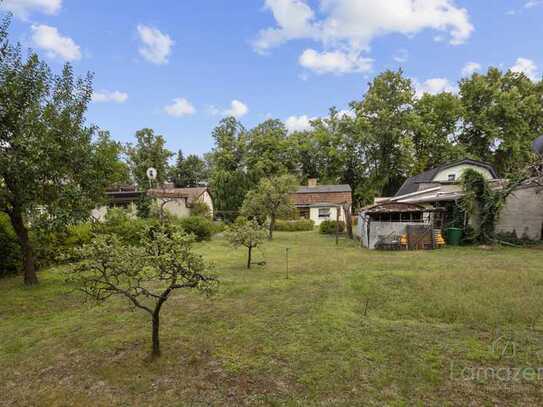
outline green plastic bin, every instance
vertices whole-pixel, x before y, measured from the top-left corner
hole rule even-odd
[[[446,231],[446,235],[447,243],[450,245],[455,246],[459,246],[461,243],[463,235],[463,230],[458,228],[448,228]]]

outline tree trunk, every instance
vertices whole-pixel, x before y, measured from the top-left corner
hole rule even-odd
[[[249,269],[251,268],[252,254],[252,246],[249,246],[248,249],[248,255],[247,268]]]
[[[269,232],[268,236],[268,240],[272,240],[273,238],[273,232],[275,225],[276,221],[275,216],[272,215],[270,219]]]
[[[24,281],[25,285],[29,286],[37,284],[38,281],[32,247],[29,238],[28,231],[24,223],[23,217],[21,212],[18,208],[14,208],[9,214],[11,222],[17,236],[23,255],[23,263]]]
[[[155,311],[152,316],[152,357],[159,357],[161,353],[160,350],[160,344],[159,333],[160,321],[159,310],[155,310]]]

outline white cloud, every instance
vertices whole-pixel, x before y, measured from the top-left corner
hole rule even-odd
[[[465,77],[469,77],[473,75],[476,72],[480,71],[482,68],[481,64],[474,62],[469,62],[463,67],[462,72],[462,76]]]
[[[0,8],[12,12],[16,16],[22,19],[27,19],[32,12],[39,12],[50,15],[56,14],[61,8],[62,4],[62,0],[5,0],[0,3]]]
[[[433,78],[427,80],[422,83],[417,82],[416,80],[414,81],[416,93],[416,97],[419,98],[425,93],[433,95],[438,94],[444,92],[453,93],[457,93],[457,89],[448,79],[444,78]]]
[[[105,103],[110,102],[119,103],[125,103],[128,98],[128,94],[124,92],[116,91],[108,91],[102,90],[104,91],[94,92],[92,96],[92,101],[96,103]]]
[[[32,40],[37,47],[46,51],[48,56],[53,58],[55,57],[59,57],[67,61],[77,60],[81,59],[81,54],[80,47],[70,38],[62,35],[58,32],[57,28],[45,25],[32,25]]]
[[[318,119],[315,117],[310,118],[306,114],[301,116],[292,116],[288,117],[285,121],[285,125],[289,133],[300,131],[311,130],[311,121]]]
[[[411,36],[425,29],[432,29],[449,34],[451,44],[456,45],[464,43],[471,35],[474,28],[470,22],[467,10],[457,7],[454,0],[320,0],[319,11],[323,18],[319,18],[306,0],[265,0],[265,7],[272,12],[277,26],[261,30],[253,44],[257,52],[265,52],[290,40],[307,39],[320,43],[324,48],[323,52],[312,51],[321,59],[333,57],[337,59],[339,55],[348,56],[351,66],[356,66],[355,71],[360,71],[359,64],[368,64],[367,59],[362,57],[362,53],[369,52],[370,45],[375,38],[393,33]],[[350,70],[339,72],[353,72]]]
[[[533,8],[538,6],[543,5],[543,0],[530,0],[526,2],[524,6],[526,8]]]
[[[534,61],[523,57],[517,59],[515,63],[510,69],[512,72],[523,73],[532,80],[537,80],[538,74],[538,70],[537,66]]]
[[[173,103],[164,107],[164,111],[169,115],[175,117],[181,117],[191,115],[195,115],[196,111],[195,107],[185,98],[176,98],[172,101]]]
[[[368,58],[361,57],[359,53],[353,53],[349,54],[339,51],[322,52],[320,53],[312,49],[306,49],[299,58],[300,65],[319,74],[332,73],[341,74],[353,72],[367,72],[371,70],[373,60]]]
[[[163,33],[156,28],[143,25],[138,25],[137,30],[142,44],[139,49],[139,53],[148,61],[155,64],[166,64],[172,48],[174,44],[174,42],[169,35]]]
[[[239,119],[240,118],[246,115],[249,111],[249,109],[247,105],[242,102],[238,100],[233,100],[229,109],[228,109],[223,112],[225,116],[232,116]]]

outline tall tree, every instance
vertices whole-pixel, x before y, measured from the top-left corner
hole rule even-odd
[[[174,154],[165,147],[166,141],[162,135],[156,135],[153,129],[145,128],[136,132],[135,136],[137,141],[135,145],[131,144],[127,145],[127,150],[130,168],[134,179],[141,189],[146,189],[150,186],[147,177],[146,172],[148,168],[152,167],[157,170],[157,181],[159,185],[163,184],[167,179],[169,174],[169,166],[168,161]]]
[[[490,68],[485,75],[476,74],[460,82],[460,93],[464,111],[463,120],[464,124],[459,140],[470,153],[474,154],[480,159],[495,165],[502,176],[519,172],[532,156],[531,144],[537,137],[543,133],[543,86],[539,83],[535,83],[523,74],[510,72],[503,73],[495,68]]]
[[[368,171],[371,177],[367,180],[366,192],[370,198],[374,195],[382,195],[389,196],[394,194],[409,175],[413,172],[414,166],[413,123],[413,106],[415,93],[411,81],[403,76],[403,71],[392,71],[388,70],[378,76],[369,84],[369,88],[362,101],[352,103],[352,107],[356,112],[356,122],[357,130],[364,139]]]
[[[417,173],[422,172],[452,160],[463,158],[468,155],[463,146],[458,143],[458,138],[461,130],[462,106],[460,99],[452,93],[445,92],[434,95],[425,93],[414,105],[414,133],[413,137],[416,160],[414,171]]]
[[[22,250],[23,258],[24,280],[27,285],[38,283],[32,245],[29,238],[29,218],[32,217],[32,226],[61,227],[88,217],[110,179],[106,175],[112,172],[113,163],[101,149],[105,144],[104,138],[96,144],[93,140],[94,128],[85,126],[85,113],[92,94],[91,76],[81,79],[75,78],[72,67],[67,64],[60,75],[54,75],[34,52],[24,59],[19,46],[12,46],[5,34],[1,34],[0,45],[2,52],[0,62],[0,210],[9,216]],[[4,22],[2,31],[5,32],[8,23]],[[104,175],[100,179],[97,174]]]
[[[246,162],[245,158],[247,133],[244,127],[233,116],[222,120],[212,133],[215,140],[215,146],[208,158],[211,170],[210,181],[214,204],[217,213],[229,219],[235,219],[247,192],[250,188],[250,183],[247,174]]]
[[[284,174],[295,169],[291,146],[287,137],[287,130],[284,124],[279,120],[266,120],[250,131],[247,136],[247,143],[246,158],[248,175],[253,184],[257,184],[260,179]]]
[[[172,169],[172,177],[176,187],[181,188],[196,187],[206,182],[208,178],[208,172],[206,162],[198,156],[193,154],[189,155],[185,158],[182,151],[180,149],[177,155],[176,164]]]
[[[270,241],[273,237],[273,232],[277,219],[281,216],[286,216],[293,212],[294,208],[289,199],[289,194],[295,191],[298,184],[295,178],[289,174],[281,176],[261,179],[256,189],[249,191],[245,199],[241,212],[243,216],[256,219],[261,218],[268,221],[268,238]]]

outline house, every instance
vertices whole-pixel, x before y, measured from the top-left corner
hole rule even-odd
[[[325,220],[336,220],[339,212],[339,220],[345,221],[345,215],[341,205],[345,204],[352,205],[352,191],[350,185],[318,185],[317,179],[308,179],[308,185],[299,187],[295,193],[290,194],[290,199],[292,203],[297,209],[301,217],[313,220],[317,226]]]
[[[463,172],[468,169],[472,169],[480,173],[493,184],[495,188],[499,188],[504,184],[504,180],[499,178],[497,172],[491,165],[479,161],[466,159],[445,164],[407,179],[393,198],[380,198],[379,202],[422,205],[427,208],[448,207],[447,215],[444,221],[443,228],[451,224],[454,216],[453,211],[457,203],[464,195],[460,182]],[[533,180],[528,180],[521,185],[508,197],[502,210],[496,228],[497,233],[513,233],[520,237],[533,240],[543,240],[543,188],[540,183]]]
[[[192,207],[194,203],[199,202],[205,203],[209,208],[212,216],[213,214],[213,204],[210,193],[207,187],[183,188],[175,188],[172,183],[167,183],[161,188],[151,189],[146,192],[138,190],[135,185],[124,186],[106,191],[106,196],[108,201],[107,205],[102,206],[93,210],[91,216],[98,221],[103,221],[108,209],[114,207],[120,207],[135,212],[137,205],[146,195],[151,198],[157,206],[162,206],[167,213],[180,218],[191,216]]]

